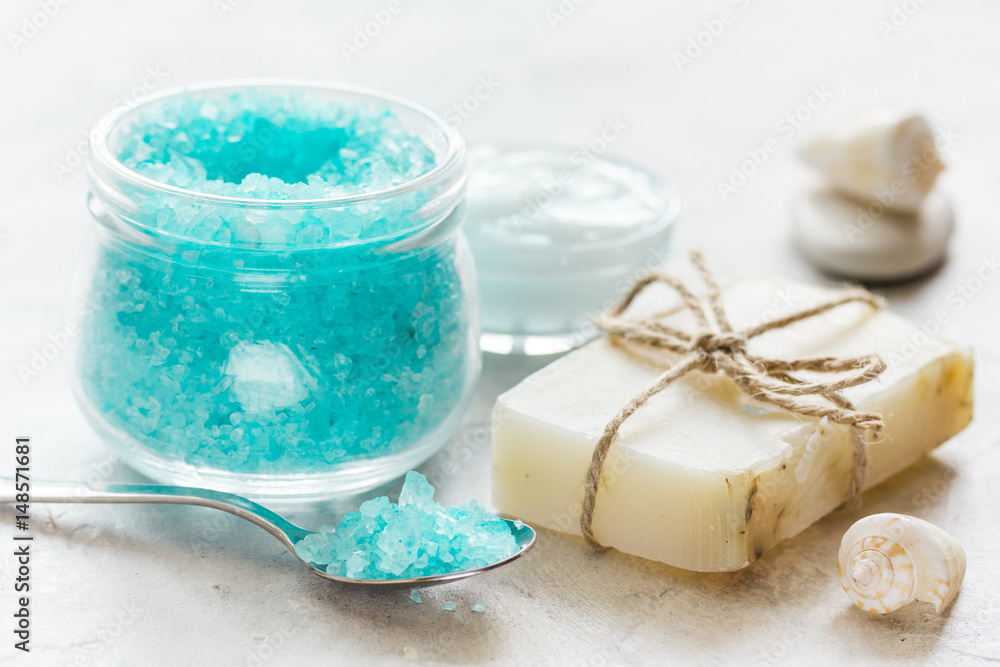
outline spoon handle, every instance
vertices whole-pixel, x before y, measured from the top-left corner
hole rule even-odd
[[[227,512],[247,520],[263,528],[281,541],[294,552],[294,544],[313,532],[295,525],[280,515],[244,497],[208,489],[191,487],[135,484],[109,484],[100,488],[93,488],[81,482],[29,480],[29,503],[141,503],[182,504],[209,507]],[[16,492],[6,492],[15,488],[15,479],[0,476],[0,503],[18,503]]]

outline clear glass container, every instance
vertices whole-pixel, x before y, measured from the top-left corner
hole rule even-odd
[[[78,289],[87,314],[75,356],[77,396],[90,422],[133,468],[162,482],[201,485],[257,497],[326,497],[363,491],[402,474],[433,455],[455,428],[470,397],[480,369],[478,314],[473,263],[461,230],[465,176],[464,144],[459,134],[434,113],[400,99],[347,87],[279,82],[236,82],[167,93],[105,118],[91,135],[89,208],[99,237]],[[239,198],[187,189],[155,180],[125,165],[120,158],[125,127],[136,114],[184,96],[209,103],[250,88],[286,92],[331,102],[370,105],[392,113],[433,152],[433,168],[414,179],[379,191],[316,199]],[[295,226],[322,221],[314,241],[272,242],[238,232],[280,218]],[[233,231],[210,241],[163,228],[158,216],[168,209],[174,217],[186,215]],[[344,240],[322,231],[360,223],[383,231]]]
[[[646,169],[623,160],[562,147],[524,147],[481,144],[471,148],[466,231],[476,261],[483,315],[482,349],[491,353],[540,355],[561,353],[580,345],[599,333],[591,319],[612,306],[639,275],[662,264],[668,253],[671,233],[680,209],[679,198],[674,188]]]

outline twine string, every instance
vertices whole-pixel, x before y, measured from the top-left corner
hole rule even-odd
[[[866,434],[879,432],[885,426],[881,414],[857,410],[841,393],[845,389],[869,382],[885,370],[885,362],[876,354],[851,357],[817,357],[788,360],[769,359],[749,353],[747,343],[764,333],[816,316],[847,303],[860,302],[879,310],[883,304],[878,297],[861,288],[847,289],[819,304],[738,332],[734,330],[723,308],[720,288],[700,253],[691,250],[690,258],[706,288],[704,301],[698,298],[676,277],[662,272],[652,272],[635,283],[617,305],[597,319],[597,325],[613,337],[655,350],[666,350],[683,356],[652,383],[629,400],[608,423],[594,450],[586,476],[581,518],[581,531],[588,544],[598,550],[604,548],[594,534],[592,526],[597,496],[606,459],[623,423],[653,397],[690,372],[721,373],[731,378],[745,394],[793,413],[820,418],[850,426],[853,461],[853,470],[844,504],[853,503],[861,493],[867,465]],[[623,314],[644,289],[653,283],[665,283],[680,296],[685,308],[692,312],[698,328],[693,332],[686,332],[651,319],[630,319]],[[835,375],[829,380],[807,381],[792,374],[805,371]]]

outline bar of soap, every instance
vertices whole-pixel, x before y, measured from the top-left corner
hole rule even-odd
[[[771,547],[795,535],[844,502],[853,466],[848,427],[799,415],[751,399],[724,375],[693,372],[657,395],[624,423],[607,457],[592,527],[599,542],[624,552],[696,571],[733,571],[749,565]],[[585,474],[595,446],[607,422],[627,401],[661,374],[674,355],[647,352],[604,337],[552,363],[498,398],[493,413],[493,501],[501,513],[552,529],[578,534]],[[878,379],[844,392],[858,409],[880,411],[886,423],[884,438],[870,444],[865,489],[878,485],[960,431],[971,421],[973,360],[969,351],[941,339],[887,311],[876,312],[865,304],[848,304],[751,340],[749,352],[773,358],[881,354],[888,368]],[[826,289],[765,279],[736,282],[724,289],[723,304],[737,330],[817,303],[831,295]],[[629,311],[630,316],[662,313],[667,324],[694,331],[692,315],[668,292],[648,289]]]

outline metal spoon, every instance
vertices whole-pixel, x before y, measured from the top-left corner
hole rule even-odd
[[[44,482],[31,480],[30,485],[30,503],[143,503],[182,504],[208,507],[228,512],[258,525],[278,539],[314,573],[326,579],[346,584],[390,588],[404,588],[425,587],[447,583],[477,575],[509,563],[526,553],[535,544],[536,534],[531,527],[505,519],[520,548],[515,554],[501,561],[482,567],[438,575],[401,579],[354,579],[332,575],[301,559],[296,552],[295,545],[305,537],[316,532],[297,526],[278,514],[241,496],[202,488],[135,484],[111,484],[97,490],[82,483],[66,482]],[[0,503],[15,503],[15,496],[10,493],[0,492]],[[14,488],[14,479],[0,478],[4,490]]]

